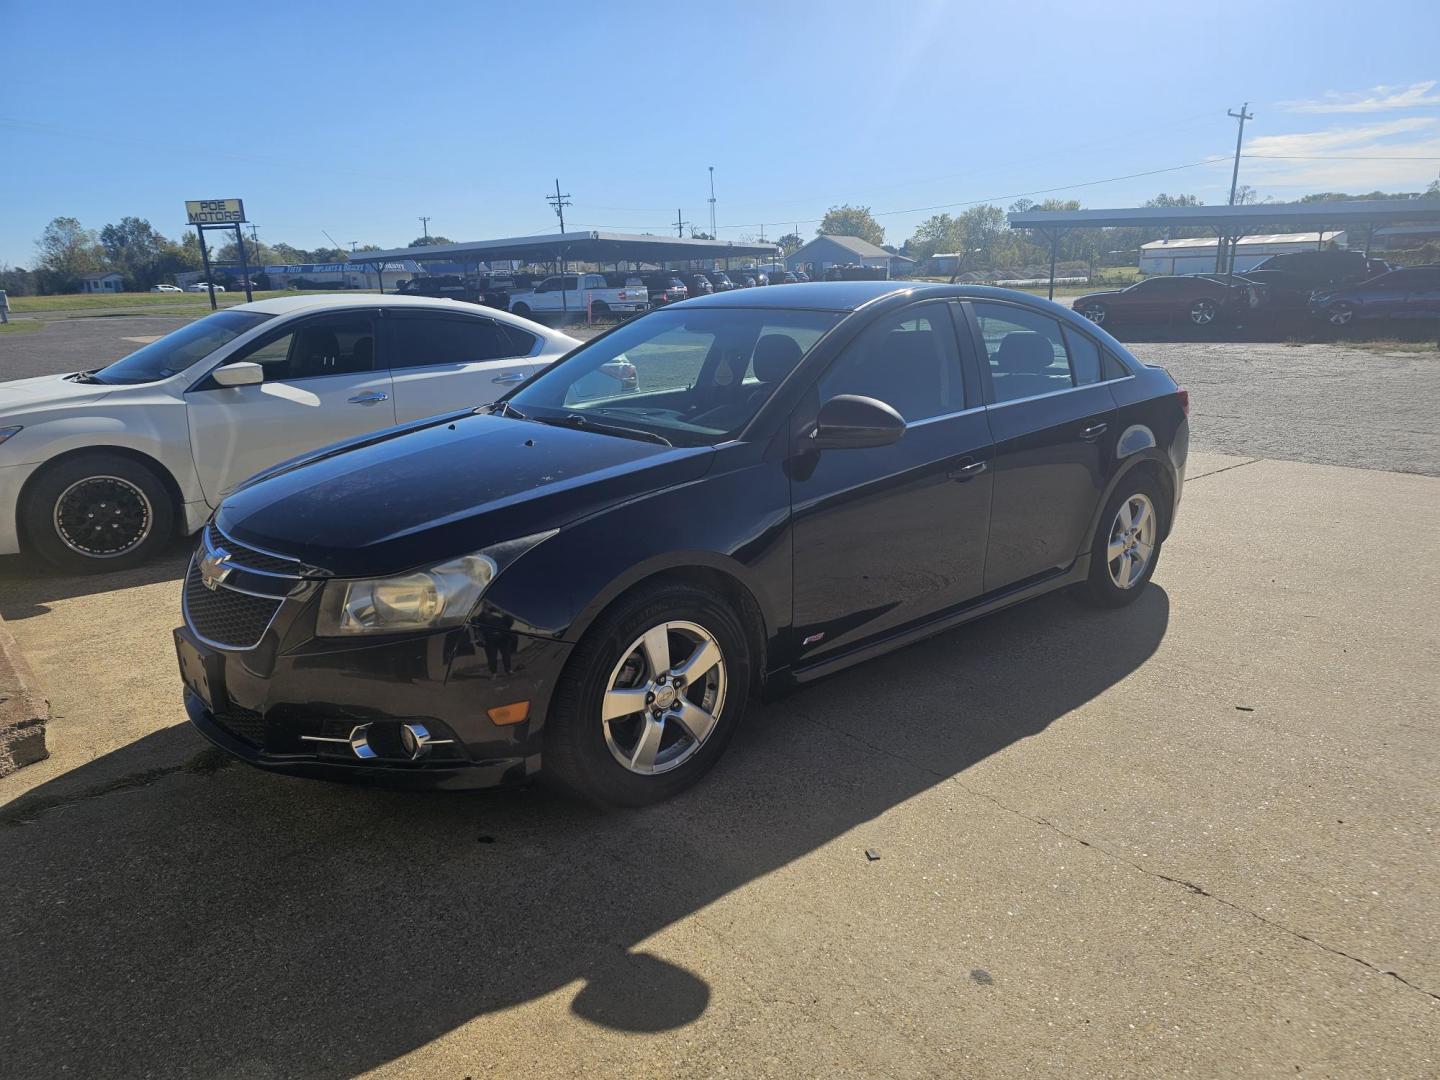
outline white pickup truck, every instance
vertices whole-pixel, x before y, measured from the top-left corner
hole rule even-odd
[[[648,291],[639,279],[618,287],[610,287],[604,275],[596,273],[558,275],[546,278],[531,291],[510,293],[509,312],[524,318],[571,312],[596,318],[606,317],[612,314],[633,314],[649,309],[650,303]]]

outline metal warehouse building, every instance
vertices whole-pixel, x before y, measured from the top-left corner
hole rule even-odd
[[[827,267],[858,265],[869,267],[885,268],[891,276],[908,271],[914,266],[914,260],[905,256],[895,255],[859,237],[836,235],[820,235],[809,241],[784,259],[788,270],[824,271]]]
[[[1155,241],[1142,245],[1139,266],[1141,273],[1167,275],[1212,272],[1216,264],[1218,246],[1216,238],[1201,238]],[[1235,241],[1233,272],[1244,273],[1272,255],[1312,250],[1333,244],[1342,248],[1347,247],[1347,234],[1343,231],[1288,233],[1246,236]]]

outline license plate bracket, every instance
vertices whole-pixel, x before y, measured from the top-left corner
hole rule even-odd
[[[177,657],[183,682],[213,712],[225,712],[228,707],[224,678],[224,657],[194,642],[178,628],[174,633]]]

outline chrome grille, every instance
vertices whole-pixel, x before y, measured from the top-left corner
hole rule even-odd
[[[194,632],[209,643],[226,648],[245,650],[256,646],[283,602],[283,598],[273,599],[235,591],[222,585],[212,591],[203,583],[197,559],[192,558],[185,582],[183,602],[186,623]]]
[[[265,575],[277,575],[295,578],[301,577],[301,563],[295,559],[269,554],[238,543],[225,536],[212,523],[205,526],[202,543],[209,549],[225,548],[232,553],[231,562],[238,570]]]

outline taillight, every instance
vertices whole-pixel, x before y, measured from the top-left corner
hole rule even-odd
[[[1188,418],[1190,407],[1190,401],[1188,389],[1182,387],[1177,389],[1176,396],[1181,407],[1183,415]]]

